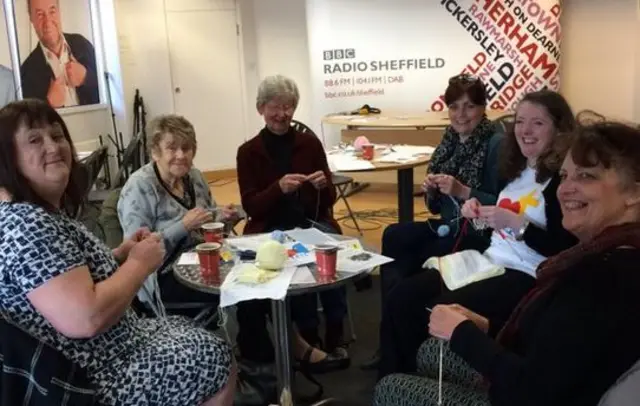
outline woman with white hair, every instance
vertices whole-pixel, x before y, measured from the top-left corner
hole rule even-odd
[[[341,233],[340,229],[332,214],[332,207],[336,199],[336,195],[323,146],[314,134],[297,132],[290,124],[299,101],[299,91],[294,81],[281,75],[266,77],[259,86],[256,107],[266,124],[259,134],[246,142],[238,149],[237,158],[238,180],[242,204],[249,218],[244,229],[244,234],[260,233],[288,229],[317,227],[326,232]],[[320,292],[326,323],[326,332],[323,349],[330,354],[316,363],[310,351],[302,358],[316,370],[338,369],[348,366],[349,361],[347,352],[342,348],[343,322],[346,311],[346,292],[344,288]],[[266,317],[270,310],[268,301],[241,302],[237,312],[239,330],[237,343],[244,358],[249,354],[274,354],[266,328]],[[317,306],[317,298],[315,294],[292,297],[292,315],[302,337],[312,345],[319,345]]]

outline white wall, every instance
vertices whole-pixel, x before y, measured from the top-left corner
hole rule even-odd
[[[563,2],[562,31],[561,90],[567,97],[576,111],[590,108],[611,116],[640,121],[640,26],[637,0],[572,0]],[[301,93],[301,102],[295,118],[319,129],[319,123],[312,122],[312,108],[307,23],[306,0],[237,0],[239,13],[244,62],[242,66],[246,88],[240,90],[245,94],[247,106],[247,138],[253,136],[263,124],[255,109],[256,88],[263,76],[279,73],[289,76],[297,82]],[[124,83],[123,98],[131,105],[134,88],[140,88],[144,96],[149,116],[174,111],[166,27],[162,0],[115,0],[120,58]]]
[[[570,0],[563,2],[564,8],[561,20],[563,33],[561,67],[561,91],[567,98],[576,112],[585,109],[592,109],[606,115],[628,120],[640,121],[640,23],[638,17],[638,0]]]
[[[259,77],[277,74],[288,76],[297,82],[301,97],[300,103],[296,112],[296,119],[310,124],[312,108],[309,53],[307,31],[306,1],[302,0],[239,0],[244,2],[251,1],[254,7],[258,69]],[[255,89],[248,96],[255,106]]]

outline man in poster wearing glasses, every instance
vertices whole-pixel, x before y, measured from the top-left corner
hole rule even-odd
[[[23,63],[21,67],[22,91],[24,98],[35,98],[46,100],[56,108],[100,103],[99,96],[95,52],[92,44],[80,34],[73,34],[63,33],[59,7],[59,0],[26,0],[31,23],[40,42]]]

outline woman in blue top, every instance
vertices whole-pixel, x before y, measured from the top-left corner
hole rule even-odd
[[[440,214],[441,219],[430,219],[426,221],[390,225],[384,231],[382,242],[382,255],[394,258],[394,262],[381,267],[381,291],[383,307],[389,292],[399,281],[421,269],[421,265],[428,257],[447,254],[453,248],[461,223],[460,207],[468,198],[475,198],[484,204],[494,205],[500,188],[497,173],[498,148],[503,135],[502,127],[486,118],[487,93],[485,86],[478,78],[465,74],[450,78],[444,97],[451,123],[446,129],[441,142],[432,155],[423,187],[426,193],[425,200],[431,214]],[[376,367],[379,360],[378,352],[362,366],[367,369]]]

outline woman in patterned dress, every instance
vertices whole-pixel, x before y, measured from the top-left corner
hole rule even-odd
[[[235,385],[235,365],[229,345],[212,333],[197,328],[185,318],[139,319],[129,305],[146,277],[156,269],[165,254],[161,236],[142,229],[112,252],[83,226],[66,215],[82,200],[79,166],[67,127],[54,109],[43,101],[25,100],[7,105],[0,112],[0,179],[0,217],[2,221],[0,228],[0,310],[5,317],[57,350],[84,369],[95,386],[99,403],[109,405],[232,405]]]

